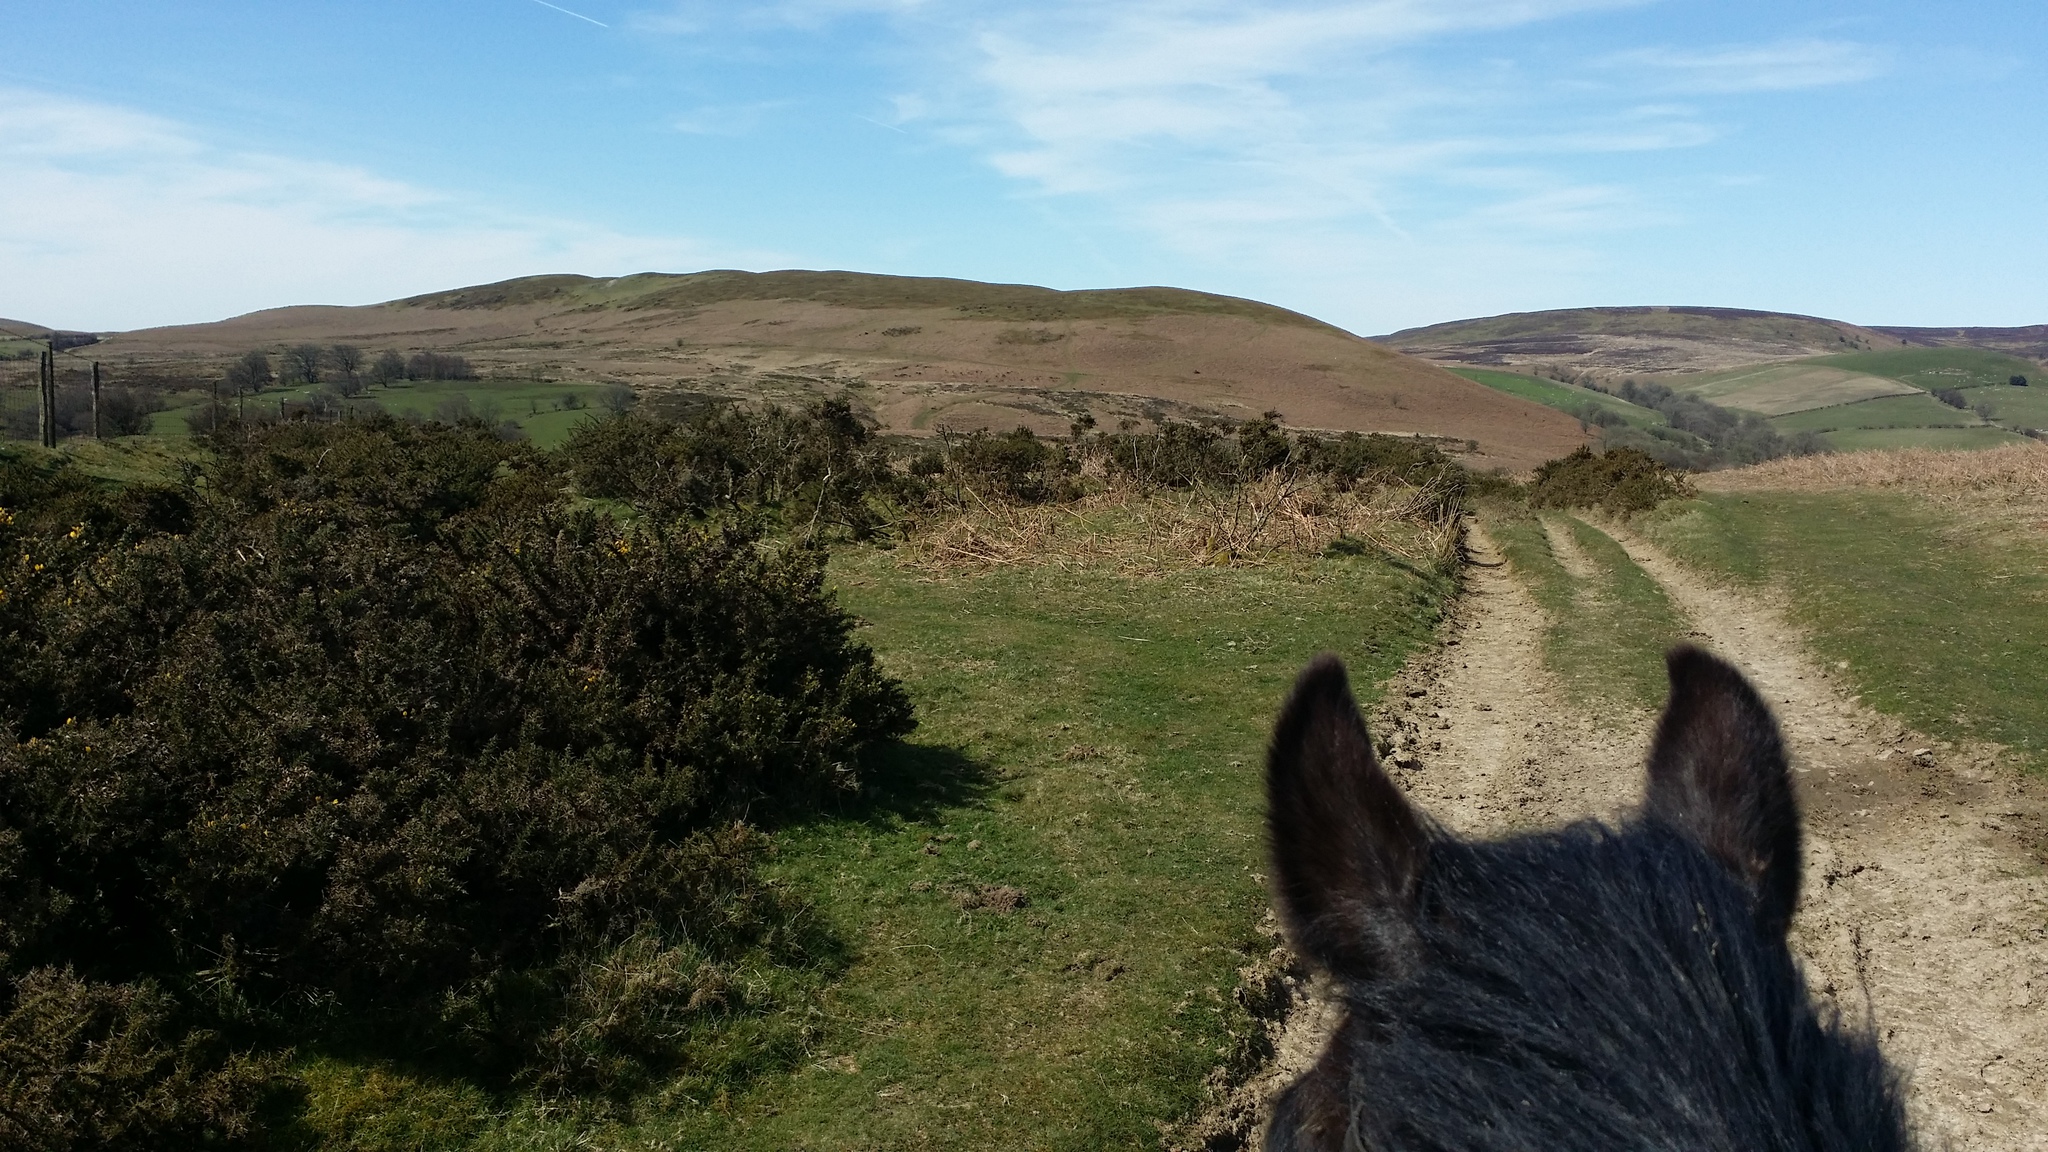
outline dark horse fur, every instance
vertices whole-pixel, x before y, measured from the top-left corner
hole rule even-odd
[[[1379,766],[1338,660],[1321,657],[1304,672],[1277,722],[1267,773],[1276,901],[1296,950],[1329,973],[1341,993],[1346,1017],[1319,1063],[1279,1097],[1265,1146],[1273,1152],[1300,1150],[1710,1150],[1740,1152],[1909,1149],[1897,1080],[1868,1036],[1814,1006],[1785,941],[1800,884],[1800,819],[1777,726],[1764,702],[1732,666],[1689,646],[1669,653],[1671,695],[1651,750],[1643,811],[1618,829],[1589,822],[1554,831],[1479,842],[1452,837],[1415,810]]]

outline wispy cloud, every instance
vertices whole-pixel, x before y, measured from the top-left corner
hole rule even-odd
[[[1649,48],[1615,54],[1605,61],[1609,68],[1645,74],[1651,83],[1675,92],[1721,94],[1788,91],[1856,83],[1881,75],[1889,64],[1888,53],[1871,45],[1848,41],[1817,39],[1794,39],[1754,45],[1722,46],[1704,50]]]
[[[1352,220],[1393,233],[1433,220],[1469,195],[1424,195],[1431,184],[1477,188],[1501,180],[1500,172],[1474,173],[1510,157],[1687,147],[1711,137],[1711,131],[1683,112],[1583,114],[1530,131],[1520,124],[1534,81],[1529,75],[1488,76],[1484,67],[1421,59],[1435,42],[1623,6],[1616,0],[1485,0],[1459,5],[1403,0],[1238,4],[1183,2],[1102,8],[1071,6],[1040,15],[995,19],[975,36],[968,69],[983,98],[981,132],[991,165],[1048,193],[1111,196],[1176,243],[1206,242],[1186,229],[1277,227]],[[1501,199],[1572,194],[1557,175],[1531,171]],[[1580,228],[1598,223],[1591,213],[1518,216],[1524,227]]]
[[[552,270],[615,272],[774,262],[773,254],[715,250],[685,237],[636,235],[573,221],[521,215],[476,199],[392,180],[352,166],[220,147],[178,122],[118,107],[18,89],[0,89],[0,155],[9,176],[0,186],[0,314],[77,327],[120,328],[201,320],[292,302],[363,303],[439,288]]]

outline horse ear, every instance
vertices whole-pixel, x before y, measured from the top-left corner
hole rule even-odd
[[[1648,761],[1647,812],[1683,832],[1730,869],[1752,893],[1759,926],[1781,936],[1788,928],[1799,895],[1801,860],[1800,815],[1778,726],[1757,691],[1731,665],[1693,646],[1680,646],[1666,654],[1671,691]]]
[[[1303,672],[1276,723],[1267,768],[1268,819],[1276,902],[1297,951],[1336,974],[1364,979],[1399,969],[1414,948],[1413,913],[1430,837],[1426,826],[1378,764],[1340,661],[1323,655]]]

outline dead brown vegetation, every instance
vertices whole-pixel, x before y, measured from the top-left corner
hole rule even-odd
[[[1749,467],[1706,474],[1698,478],[1699,487],[1714,491],[1782,490],[1897,489],[1942,499],[2000,496],[2022,498],[2048,498],[2048,447],[2033,443],[2021,443],[1983,450],[1892,449],[1784,458]]]
[[[1441,437],[1464,444],[1476,466],[1524,472],[1587,441],[1572,417],[1499,392],[1312,319],[1251,301],[1157,288],[1088,293],[857,274],[717,274],[596,281],[578,277],[542,277],[374,306],[280,308],[219,322],[111,335],[97,354],[111,363],[212,376],[245,350],[311,342],[462,356],[485,381],[617,381],[651,404],[694,402],[708,396],[802,407],[833,396],[851,398],[888,433],[925,437],[944,427],[1065,435],[1073,421],[1090,416],[1103,428],[1164,418],[1236,421],[1276,408],[1293,428]]]
[[[1453,561],[1462,542],[1460,522],[1443,492],[1430,485],[1392,484],[1368,491],[1342,491],[1315,480],[1274,475],[1227,490],[1202,486],[1182,491],[1145,491],[1121,484],[1068,504],[1029,506],[987,504],[949,511],[919,526],[901,552],[904,562],[939,576],[1019,565],[1070,567],[1108,565],[1128,574],[1155,574],[1194,567],[1262,565],[1317,556],[1335,549],[1377,550],[1416,564],[1443,568]]]

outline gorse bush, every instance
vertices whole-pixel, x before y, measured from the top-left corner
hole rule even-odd
[[[1075,499],[1080,493],[1079,464],[1065,446],[1038,438],[1027,428],[1020,427],[1005,435],[977,430],[949,447],[935,476],[959,488],[956,498],[969,493],[982,500],[1032,504]]]
[[[1633,449],[1616,447],[1598,455],[1583,446],[1571,454],[1540,466],[1529,488],[1529,502],[1536,507],[1559,507],[1598,508],[1618,514],[1647,510],[1666,500],[1691,494],[1683,476],[1647,454]]]
[[[1453,501],[1462,495],[1471,475],[1434,443],[1416,438],[1354,432],[1333,436],[1288,432],[1278,425],[1279,413],[1271,412],[1233,427],[1166,421],[1147,433],[1129,425],[1082,442],[1082,457],[1098,461],[1109,476],[1160,487],[1235,486],[1281,471],[1328,480],[1342,489],[1400,483],[1441,488]]]
[[[824,530],[858,539],[872,535],[886,522],[882,507],[902,495],[907,478],[893,469],[888,451],[871,442],[869,429],[844,401],[826,401],[807,411],[717,406],[680,423],[629,413],[581,423],[561,450],[580,492],[588,496],[624,500],[658,514],[695,517],[742,512],[764,513],[814,540]]]
[[[353,426],[291,425],[219,438],[216,462],[182,488],[104,493],[69,474],[0,467],[0,814],[0,924],[17,1013],[31,974],[68,968],[100,998],[168,996],[180,1019],[266,1044],[341,1033],[559,1090],[621,1091],[647,1072],[688,1062],[688,1033],[749,1009],[726,973],[748,956],[800,966],[830,950],[802,908],[758,879],[759,823],[857,789],[862,748],[910,731],[912,711],[823,589],[823,553],[735,520],[709,524],[650,514],[629,525],[566,501],[550,459],[481,428],[412,427],[386,419]],[[660,975],[606,991],[588,966],[622,954]],[[232,1066],[192,1058],[189,1076],[231,1076]],[[10,1094],[0,1116],[34,1102]]]
[[[83,980],[67,969],[42,968],[8,978],[0,1014],[0,1095],[0,1146],[55,1152],[129,1150],[138,1152],[169,1147],[232,1147],[249,1141],[257,1108],[284,1087],[278,1059],[236,1053],[217,1031],[181,1026],[178,1006],[153,981],[113,984]]]

